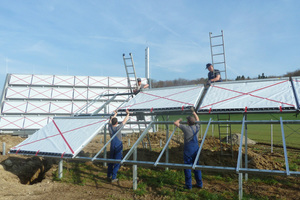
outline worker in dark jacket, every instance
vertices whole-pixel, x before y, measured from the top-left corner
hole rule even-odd
[[[178,127],[183,131],[184,135],[184,164],[193,164],[196,158],[197,153],[199,148],[198,140],[199,130],[199,125],[194,123],[199,120],[198,116],[195,112],[193,108],[192,110],[192,114],[194,115],[187,117],[187,121],[188,125],[184,125],[180,124],[180,123],[182,119],[178,119],[178,120],[174,122],[174,125]],[[192,187],[192,182],[191,169],[184,169],[185,177],[185,189],[191,189]],[[197,184],[195,185],[199,188],[202,188],[203,184],[202,183],[202,175],[200,170],[194,170],[195,179]]]
[[[222,81],[220,73],[220,71],[216,69],[214,69],[213,65],[210,63],[209,63],[205,66],[207,67],[205,68],[209,70],[208,77],[208,84],[216,82],[220,82]]]
[[[129,112],[130,111],[126,110],[127,115],[126,116],[122,123],[119,125],[118,126],[118,121],[116,117],[117,115],[117,111],[114,111],[114,116],[110,119],[108,128],[110,135],[110,137],[113,137],[118,131],[117,137],[116,135],[112,141],[111,140],[110,151],[110,158],[113,159],[122,159],[123,144],[122,143],[122,135],[120,130],[119,133],[118,130],[123,127],[128,120],[129,118]],[[107,178],[111,180],[112,183],[116,182],[119,180],[116,178],[117,174],[117,173],[120,167],[120,164],[118,163],[108,163],[108,165]]]

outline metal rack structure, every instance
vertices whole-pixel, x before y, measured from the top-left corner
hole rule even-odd
[[[277,175],[300,176],[300,171],[291,171],[289,167],[284,129],[283,124],[300,124],[300,120],[284,120],[281,118],[278,120],[247,120],[247,113],[299,113],[300,77],[295,77],[288,79],[271,79],[263,81],[249,81],[226,83],[213,83],[204,95],[204,86],[200,85],[168,88],[153,89],[141,92],[119,108],[122,113],[127,109],[135,115],[143,111],[145,115],[185,115],[190,114],[190,107],[195,107],[199,114],[224,113],[243,113],[243,118],[236,121],[214,121],[211,119],[208,121],[199,121],[195,123],[207,126],[198,151],[194,165],[190,165],[178,163],[169,163],[168,158],[169,157],[168,146],[176,130],[175,128],[170,136],[168,126],[174,123],[171,121],[146,121],[142,122],[134,121],[127,122],[127,124],[148,124],[143,132],[123,158],[118,160],[106,158],[106,152],[103,156],[103,158],[99,157],[113,138],[104,141],[104,145],[96,155],[92,157],[82,157],[77,155],[98,131],[104,128],[108,121],[109,115],[101,114],[90,116],[75,116],[68,119],[72,120],[78,120],[82,121],[82,125],[74,127],[71,122],[69,126],[62,122],[69,118],[55,118],[51,124],[37,132],[40,138],[31,137],[21,143],[10,150],[10,153],[15,154],[33,155],[49,157],[55,157],[61,159],[72,159],[97,162],[126,164],[133,166],[133,189],[137,189],[137,166],[186,169],[209,170],[228,172],[239,174],[239,195],[242,199],[242,193],[243,173],[272,174]],[[258,169],[248,168],[247,143],[248,124],[280,124],[285,161],[285,171],[278,170]],[[241,125],[241,137],[239,143],[238,157],[236,166],[217,166],[197,165],[209,128],[213,124],[223,125],[228,124],[237,124]],[[137,161],[138,147],[151,128],[154,124],[161,124],[166,125],[166,143],[156,161]],[[55,155],[52,152],[41,149],[44,145],[35,145],[51,137],[56,137],[56,144],[61,145],[62,150],[57,151]],[[72,141],[72,136],[71,132],[86,128],[91,127],[91,134],[84,138],[79,136],[80,141],[76,140]],[[242,161],[243,147],[243,139],[245,136],[245,162]],[[162,155],[166,155],[166,162],[161,161]],[[77,144],[76,148],[72,150],[73,142]],[[25,146],[33,145],[27,149]],[[220,89],[222,93],[218,92]]]
[[[42,128],[48,124],[55,117],[62,116],[66,117],[76,115],[90,115],[96,112],[102,106],[110,100],[105,106],[105,111],[108,113],[113,111],[129,97],[123,94],[130,94],[130,87],[128,86],[127,77],[88,76],[73,76],[51,75],[25,74],[7,74],[6,79],[2,93],[0,108],[0,134],[29,135]],[[134,125],[129,125],[125,128],[138,130],[138,127]],[[142,78],[142,82],[147,82],[146,78]],[[104,113],[104,108],[101,112]]]

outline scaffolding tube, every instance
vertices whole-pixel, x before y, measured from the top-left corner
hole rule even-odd
[[[239,165],[241,165],[242,149],[243,137],[244,133],[245,117],[244,115],[243,120],[241,132],[241,137],[239,147],[238,157],[236,169],[236,173],[239,173],[239,170],[241,166]]]
[[[286,172],[287,175],[290,175],[289,169],[289,165],[288,161],[287,152],[285,138],[283,125],[282,121],[282,117],[280,117],[281,126],[282,138],[284,153],[285,158]]]
[[[171,139],[173,136],[177,128],[176,126],[172,133],[164,147],[159,156],[154,164],[154,166],[158,166],[157,165],[159,162],[161,158],[168,146],[171,140]]]
[[[196,158],[193,165],[192,169],[196,169],[195,168],[199,159],[200,154],[205,140],[206,139],[206,135],[207,135],[210,124],[212,120],[212,119],[211,117],[209,121],[204,135],[199,149],[197,153]]]
[[[130,157],[133,152],[134,148],[139,144],[148,132],[151,127],[153,123],[153,121],[151,121],[151,123],[149,125],[144,131],[132,147],[129,151],[125,156],[123,160],[122,160],[120,164],[122,164]]]
[[[122,122],[123,125],[121,127],[110,139],[107,143],[106,141],[106,143],[101,149],[92,159],[93,162],[101,152],[106,148],[109,143],[110,145],[110,143],[117,135],[125,126],[126,123],[123,124],[123,123]],[[107,125],[106,123],[105,127]]]
[[[117,92],[115,95],[114,93],[114,96],[104,103],[104,104],[91,114],[89,115],[94,115],[99,113],[102,109],[112,101],[115,99],[118,94]]]

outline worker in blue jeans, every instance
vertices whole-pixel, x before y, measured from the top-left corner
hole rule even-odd
[[[123,127],[128,120],[129,118],[129,112],[130,111],[126,110],[126,116],[122,123],[119,126],[118,123],[118,119],[116,118],[117,114],[117,110],[115,111],[114,112],[114,116],[110,119],[108,128],[110,135],[110,137],[113,137],[118,131],[117,137],[116,135],[112,141],[111,140],[110,151],[110,158],[113,159],[122,159],[123,144],[122,143],[122,135],[120,130],[119,133],[118,130]],[[120,164],[118,163],[108,163],[107,179],[108,178],[113,183],[118,181],[118,179],[116,178],[118,170],[119,170],[120,166]]]
[[[195,112],[193,107],[192,109],[192,114],[194,115],[187,117],[187,121],[188,125],[183,125],[179,123],[183,120],[179,119],[174,122],[174,125],[178,127],[183,131],[184,135],[184,164],[193,164],[196,158],[197,153],[199,148],[198,140],[199,130],[200,129],[199,125],[194,122],[199,121],[199,117]],[[192,180],[191,169],[184,169],[185,177],[185,189],[192,189]],[[196,181],[196,185],[199,189],[203,187],[202,179],[202,175],[200,170],[194,170],[194,173]],[[197,161],[198,165],[199,161]]]

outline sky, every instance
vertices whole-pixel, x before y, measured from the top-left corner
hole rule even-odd
[[[300,69],[300,0],[228,0],[224,1],[180,0],[165,1],[157,0],[110,0],[49,0],[45,1],[37,0],[16,0],[10,1],[0,0],[0,85],[4,84],[7,73],[28,74],[97,76],[126,76],[122,54],[132,53],[138,77],[145,77],[145,49],[149,46],[150,58],[150,78],[157,80],[171,80],[181,78],[188,79],[207,78],[206,63],[212,62],[210,46],[209,31],[214,35],[220,35],[222,29],[224,33],[225,53],[227,69],[227,78],[232,79],[242,75],[252,78],[256,78],[260,74],[279,76]]]

